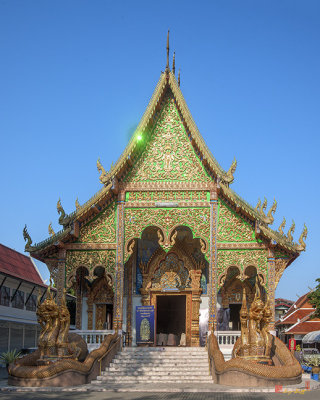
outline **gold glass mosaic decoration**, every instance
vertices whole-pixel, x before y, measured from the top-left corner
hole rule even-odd
[[[116,207],[115,202],[113,202],[95,218],[93,220],[81,227],[80,232],[79,242],[90,243],[115,243],[116,239],[116,223],[115,219],[116,211]]]
[[[156,201],[154,202],[163,201],[178,201],[176,202],[183,201],[202,201],[204,202],[209,200],[208,198],[209,192],[205,191],[147,191],[143,192],[137,191],[133,191],[131,192],[127,192],[126,197],[126,201]]]
[[[168,238],[176,227],[184,225],[190,227],[193,233],[193,238],[202,238],[206,240],[206,243],[209,243],[210,231],[210,208],[157,208],[147,209],[131,208],[125,210],[125,240],[127,245],[132,238],[139,238],[144,229],[149,226],[158,226]],[[209,246],[206,246],[206,256],[209,257]]]
[[[114,274],[115,266],[115,261],[116,257],[115,250],[103,250],[99,251],[67,251],[66,262],[66,278],[67,284],[70,279],[76,272],[77,268],[82,267],[86,267],[89,272],[89,278],[92,279],[94,278],[93,274],[94,270],[97,266],[103,266],[108,273]]]
[[[127,182],[174,181],[203,182],[207,182],[211,180],[194,151],[184,127],[177,109],[172,92],[168,91],[163,100],[161,106],[161,112],[154,126],[151,137],[141,158],[136,163],[126,179]]]
[[[218,283],[220,275],[224,274],[230,266],[236,266],[240,269],[240,273],[244,273],[245,268],[248,266],[253,266],[257,268],[257,272],[263,274],[265,282],[267,282],[268,270],[267,258],[267,254],[266,250],[218,250],[218,258],[217,269]]]
[[[222,242],[226,241],[227,242],[255,241],[254,229],[245,221],[232,210],[224,202],[220,200],[219,203],[219,209],[218,232],[218,241]]]

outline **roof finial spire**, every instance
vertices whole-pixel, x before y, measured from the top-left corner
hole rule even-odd
[[[168,29],[167,38],[167,44],[166,48],[167,54],[167,61],[166,70],[168,73],[169,69],[169,32],[170,32]]]
[[[174,75],[175,73],[175,51],[173,54],[173,62],[172,69]]]
[[[178,85],[180,88],[180,69],[179,67],[178,80]]]

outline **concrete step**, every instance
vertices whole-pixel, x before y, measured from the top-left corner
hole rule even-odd
[[[186,347],[151,347],[146,348],[125,348],[122,352],[117,355],[106,369],[92,384],[109,385],[159,383],[212,383],[212,378],[209,374],[208,363],[208,357],[206,349],[202,348]]]
[[[147,353],[121,353],[116,355],[116,358],[122,357],[125,358],[184,358],[182,359],[189,358],[208,358],[208,354],[206,353],[191,353],[183,352],[182,354],[178,353],[168,352],[170,353],[162,353],[155,351]]]
[[[199,370],[193,371],[179,371],[175,370],[171,369],[173,370],[161,370],[163,371],[156,370],[152,370],[138,371],[134,370],[128,371],[127,370],[123,371],[104,371],[102,372],[102,376],[169,376],[167,375],[174,376],[209,376],[209,372],[208,370],[198,371]]]
[[[168,346],[164,347],[162,346],[159,346],[155,347],[125,347],[122,352],[149,352],[147,351],[154,352],[158,352],[156,351],[163,352],[188,352],[192,351],[197,352],[207,352],[207,349],[204,347],[188,347],[182,346],[184,347],[174,346]]]
[[[183,382],[212,382],[212,378],[209,376],[192,378],[187,376],[187,378],[179,376],[157,376],[151,377],[147,376],[127,377],[120,377],[116,378],[114,377],[98,376],[97,379],[99,381],[111,383],[122,383],[139,382],[143,383],[156,382],[178,382],[176,381]]]
[[[123,372],[130,374],[131,372],[135,372],[143,374],[150,371],[154,373],[161,372],[171,372],[176,371],[178,370],[181,374],[185,374],[189,373],[198,375],[202,374],[207,371],[208,371],[208,364],[201,367],[202,368],[186,367],[181,367],[178,369],[174,366],[168,367],[164,366],[154,367],[155,366],[145,367],[145,366],[137,368],[133,367],[129,368],[117,367],[110,366],[103,372],[111,373],[109,372],[114,372],[118,373]]]
[[[152,361],[148,360],[142,360],[138,362],[135,360],[124,360],[118,359],[112,361],[113,366],[116,365],[132,365],[141,366],[146,365],[150,366],[154,365],[155,366],[166,365],[171,366],[169,365],[181,366],[186,365],[195,367],[196,366],[208,365],[208,360],[203,360],[196,362],[198,363],[187,362],[179,360],[156,360]]]

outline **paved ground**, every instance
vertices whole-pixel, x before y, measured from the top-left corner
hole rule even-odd
[[[299,399],[308,400],[320,400],[320,391],[316,390],[303,393],[291,393],[288,397],[288,393],[281,394],[277,393],[154,393],[156,394],[142,392],[138,393],[127,393],[98,392],[82,393],[70,392],[50,393],[46,392],[26,393],[0,393],[1,400],[31,400],[46,399],[50,400],[55,399],[78,400],[133,400],[279,400],[290,399],[295,400]]]
[[[234,400],[281,400],[288,399],[288,394],[293,399],[320,400],[320,383],[309,379],[309,375],[303,375],[303,382],[298,385],[283,388],[283,393],[275,393],[275,388],[237,388],[213,384],[202,384],[201,386],[193,384],[188,385],[184,384],[170,384],[169,386],[164,384],[138,384],[140,385],[122,384],[121,386],[93,385],[84,385],[76,387],[60,388],[23,388],[8,386],[5,379],[0,379],[0,400],[36,400],[40,399],[93,400],[117,400],[121,399],[126,400],[189,400],[193,399],[198,400],[223,400],[227,399]],[[306,382],[310,382],[310,390],[305,390]]]

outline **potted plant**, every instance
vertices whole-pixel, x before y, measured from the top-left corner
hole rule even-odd
[[[311,379],[318,380],[319,380],[320,364],[320,355],[308,355],[310,356],[305,356],[305,360],[307,365],[310,367],[311,367]]]
[[[4,352],[0,355],[0,361],[5,364],[6,364],[7,372],[8,370],[9,364],[14,362],[19,357],[21,353],[16,350],[18,349],[15,349]]]

